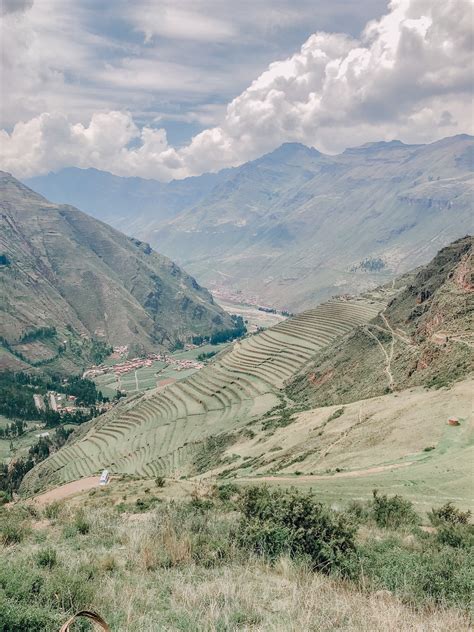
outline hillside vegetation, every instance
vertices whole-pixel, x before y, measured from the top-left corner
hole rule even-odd
[[[310,364],[288,387],[288,395],[293,399],[306,405],[328,405],[345,403],[390,392],[395,392],[414,386],[438,387],[447,386],[471,372],[474,367],[474,319],[474,297],[472,237],[468,236],[453,243],[440,251],[432,261],[421,269],[401,292],[390,301],[387,306],[377,317],[352,332],[348,336],[314,355]]]
[[[469,515],[450,504],[435,507],[429,514],[417,514],[410,503],[400,496],[388,496],[375,492],[368,503],[354,503],[338,511],[321,504],[314,494],[253,487],[240,492],[234,485],[209,486],[171,483],[163,480],[142,482],[123,479],[60,503],[38,504],[17,503],[0,511],[0,628],[6,632],[55,630],[72,614],[83,608],[98,611],[115,632],[150,632],[160,629],[185,632],[254,630],[380,632],[387,630],[457,632],[470,630],[469,610],[472,578],[472,528]]]
[[[474,230],[472,207],[473,185],[473,137],[459,134],[427,145],[406,145],[399,141],[372,143],[350,149],[337,156],[328,156],[298,143],[287,143],[269,154],[239,167],[166,185],[116,177],[78,169],[34,178],[34,187],[59,201],[77,204],[129,234],[147,240],[185,267],[210,287],[215,284],[258,297],[258,302],[296,311],[310,307],[338,293],[358,293],[383,283],[397,275],[427,262],[444,245]],[[131,201],[128,213],[123,207],[124,189]],[[132,198],[139,190],[140,206]],[[102,193],[97,197],[97,181],[101,183]]]
[[[100,361],[109,353],[112,345],[127,345],[134,354],[158,348],[170,348],[178,342],[189,340],[194,336],[209,336],[234,328],[231,317],[215,304],[210,293],[168,259],[154,252],[148,244],[130,238],[74,208],[52,204],[7,174],[0,172],[1,212],[0,251],[3,257],[0,263],[0,285],[2,297],[0,335],[0,365],[16,369],[32,366],[65,371],[77,371],[78,366]]]

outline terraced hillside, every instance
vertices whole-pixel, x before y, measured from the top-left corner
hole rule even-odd
[[[265,331],[236,343],[231,350],[213,363],[187,379],[171,385],[161,390],[157,389],[128,400],[111,412],[81,427],[74,441],[40,464],[25,477],[22,488],[23,493],[29,493],[96,473],[106,467],[113,473],[127,473],[147,476],[192,473],[193,459],[211,437],[215,440],[239,429],[271,409],[280,401],[282,388],[288,379],[304,366],[316,352],[356,326],[366,323],[378,313],[384,304],[382,293],[371,299],[333,300],[281,323]]]

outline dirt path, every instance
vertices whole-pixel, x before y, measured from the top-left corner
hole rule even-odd
[[[348,478],[365,476],[382,472],[389,470],[397,469],[413,465],[414,462],[403,462],[405,463],[400,463],[373,467],[361,470],[354,470],[346,472],[341,472],[333,474],[319,475],[282,476],[247,477],[238,479],[239,481],[266,482],[275,482],[282,481],[296,483],[300,481],[327,480],[338,478]]]
[[[99,486],[99,479],[98,475],[93,477],[87,477],[63,485],[39,495],[35,496],[32,500],[36,504],[43,506],[47,505],[53,502],[63,500],[63,499],[81,492],[90,490]]]
[[[327,456],[336,445],[337,445],[351,433],[351,432],[370,419],[370,417],[363,419],[362,416],[362,406],[360,406],[358,414],[358,422],[351,426],[340,434],[337,439],[330,444],[326,449],[322,455],[318,458],[317,463]]]
[[[390,390],[393,390],[394,379],[391,370],[391,361],[393,354],[394,339],[392,335],[390,354],[388,353],[383,345],[375,334],[367,327],[365,327],[365,331],[373,338],[380,347],[385,357],[386,361],[384,369],[388,377],[389,385]]]

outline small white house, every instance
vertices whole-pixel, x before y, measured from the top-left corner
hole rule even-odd
[[[104,469],[100,477],[99,485],[107,485],[109,482],[109,474],[108,470]]]

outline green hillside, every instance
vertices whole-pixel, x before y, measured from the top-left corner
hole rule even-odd
[[[26,494],[95,474],[105,467],[114,473],[142,476],[217,477],[246,483],[259,480],[278,485],[316,486],[331,503],[369,497],[374,486],[396,492],[400,487],[414,502],[421,505],[453,497],[464,506],[471,506],[469,475],[474,437],[470,417],[473,360],[472,341],[472,239],[466,236],[440,251],[430,264],[388,286],[356,299],[335,299],[235,343],[204,368],[179,382],[130,397],[110,412],[80,427],[65,446],[27,474],[20,490]],[[459,420],[459,427],[447,426],[447,419],[453,416]]]
[[[0,249],[0,285],[2,297],[0,335],[2,341],[0,360],[1,366],[16,369],[31,365],[65,371],[73,371],[87,363],[100,361],[112,346],[128,345],[131,353],[171,347],[178,341],[190,340],[194,336],[207,336],[233,328],[232,318],[213,302],[212,295],[170,260],[154,252],[148,244],[128,237],[72,207],[52,204],[3,171],[0,175],[1,214]]]
[[[71,443],[38,466],[24,479],[23,492],[27,493],[96,473],[106,467],[112,472],[136,474],[144,476],[192,474],[209,467],[207,453],[219,450],[235,439],[235,433],[245,432],[245,428],[252,420],[256,420],[280,403],[285,382],[307,363],[315,352],[354,327],[368,321],[384,306],[384,292],[377,299],[334,300],[285,321],[263,332],[235,343],[230,351],[205,368],[186,379],[161,389],[155,389],[129,399],[108,414],[80,427]]]

